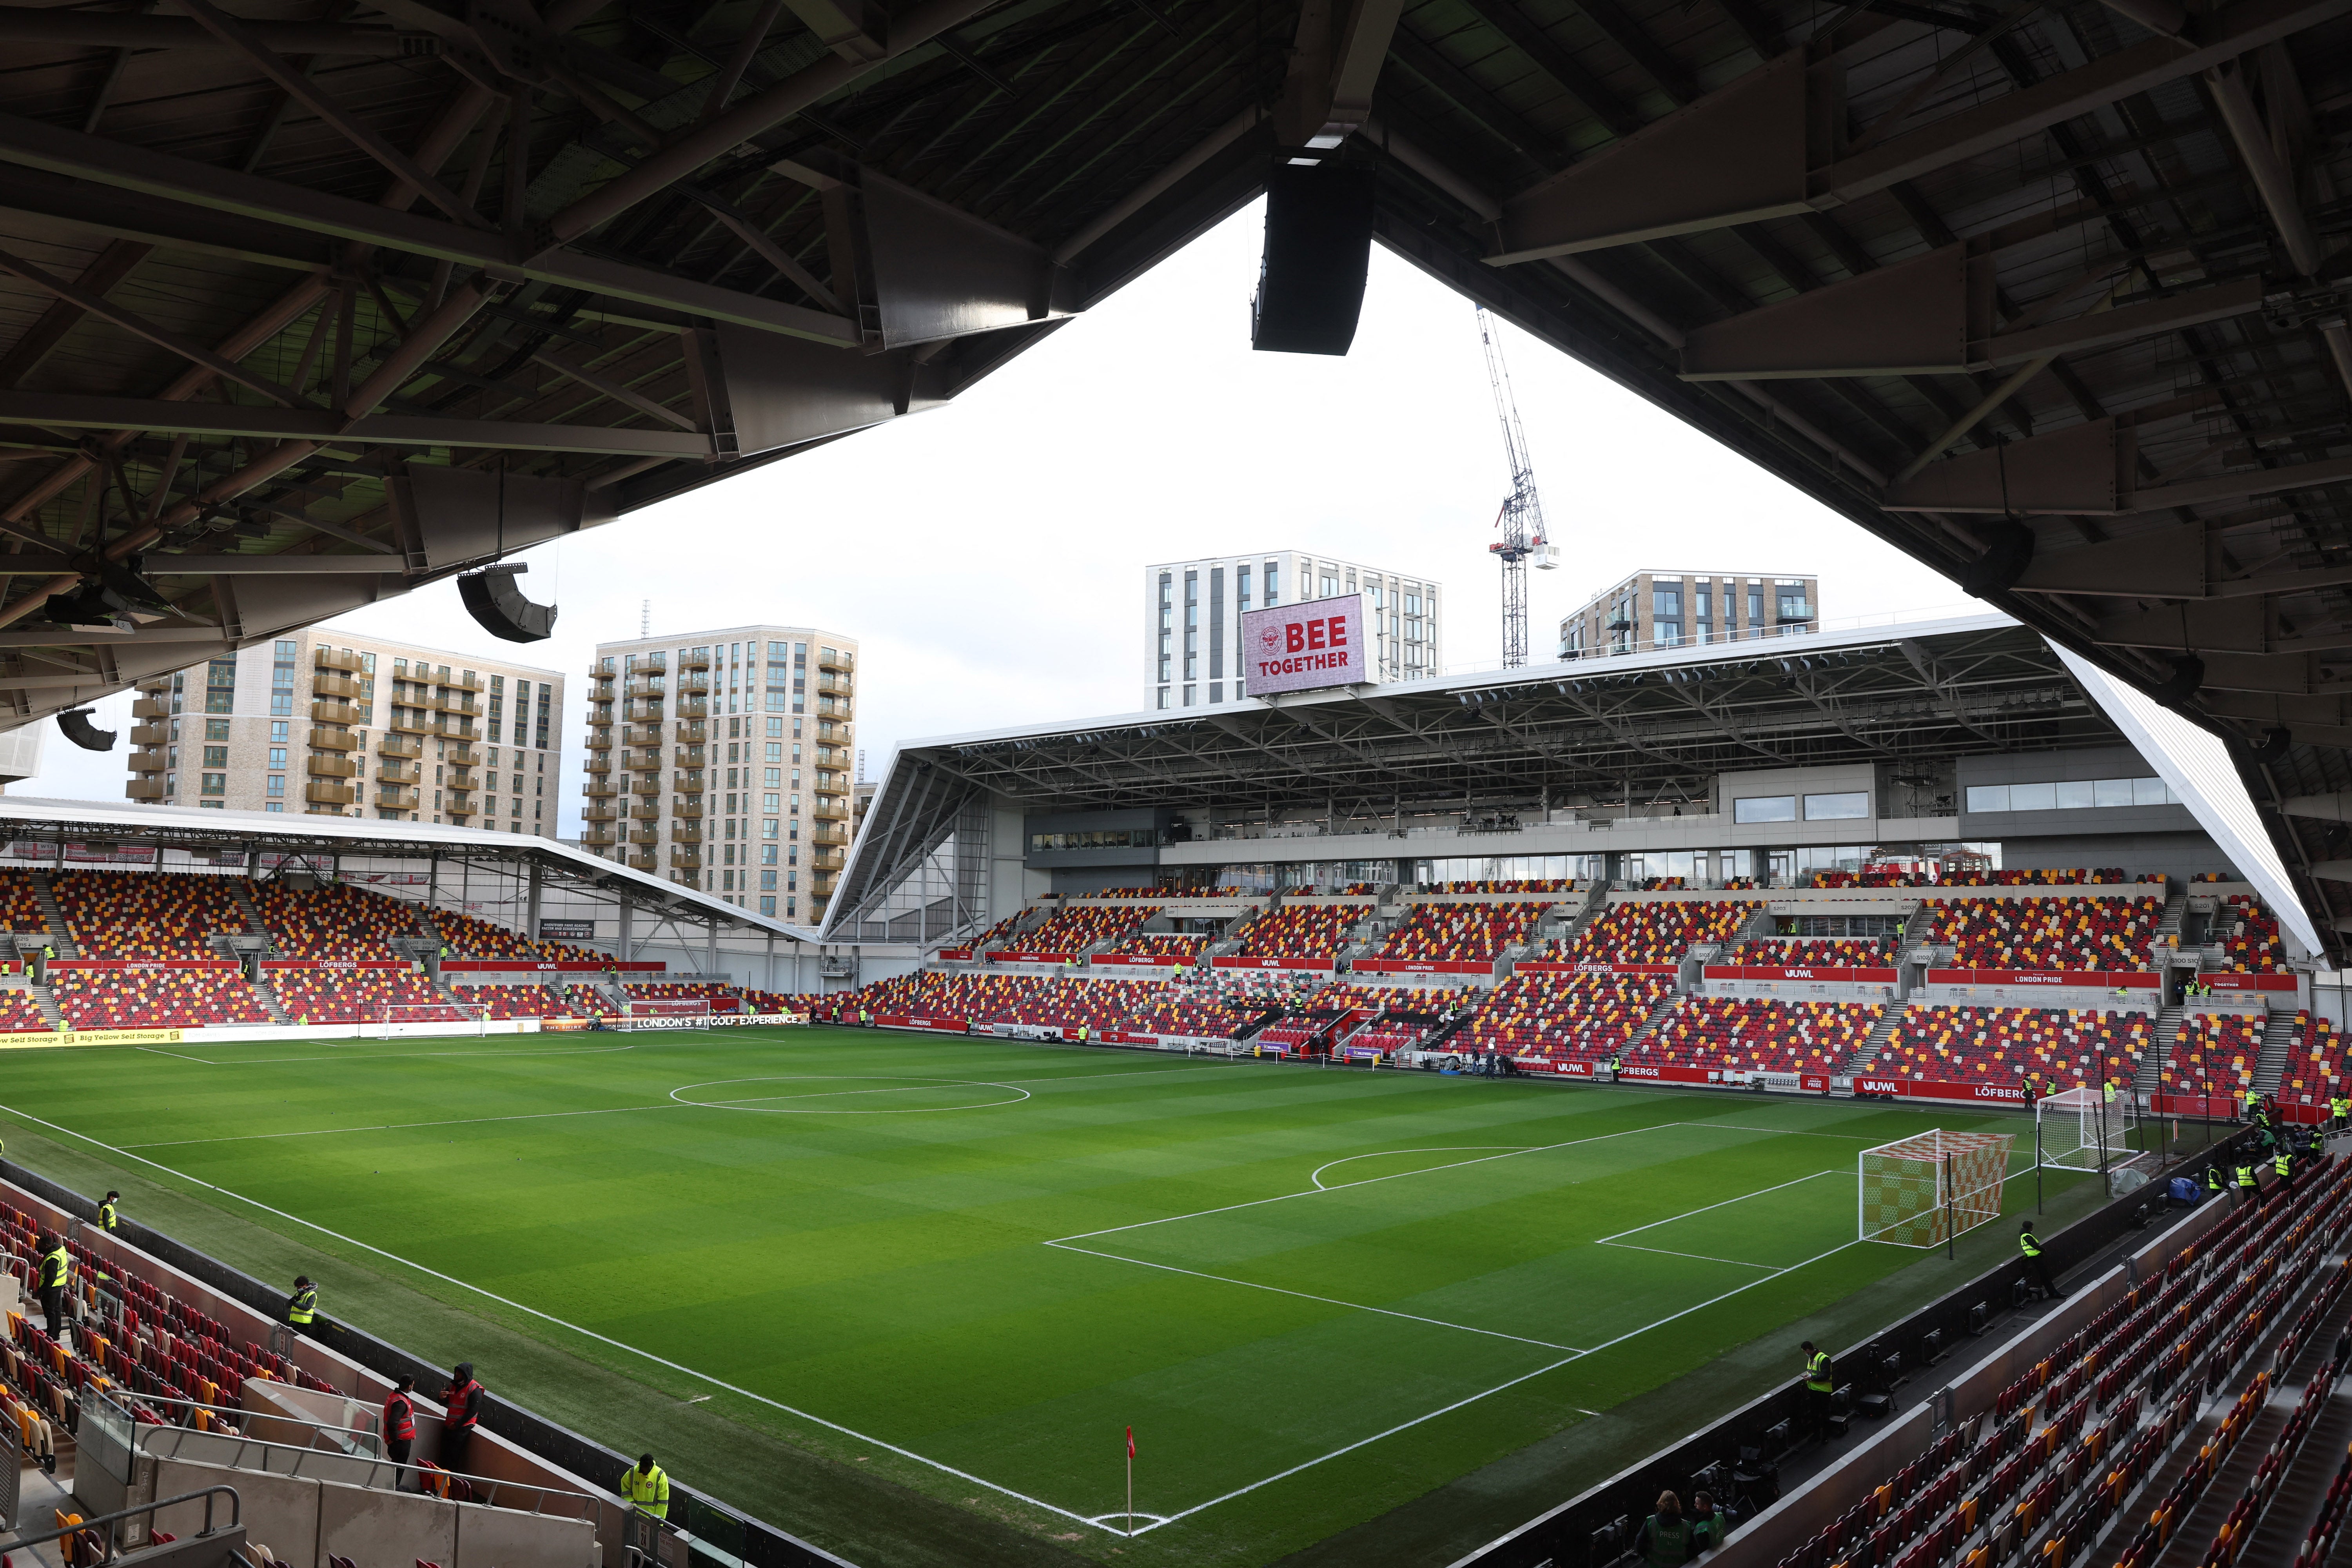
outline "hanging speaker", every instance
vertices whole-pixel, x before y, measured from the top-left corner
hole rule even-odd
[[[1253,304],[1252,346],[1260,351],[1345,355],[1357,330],[1366,283],[1374,213],[1373,171],[1333,162],[1296,163],[1286,160],[1276,164],[1268,175],[1265,240],[1258,291]]]
[[[461,597],[471,616],[486,630],[501,639],[515,642],[533,642],[549,638],[558,613],[556,606],[533,604],[520,594],[514,582],[515,575],[528,571],[527,563],[502,563],[461,575],[457,580]]]
[[[90,721],[90,710],[78,710],[62,712],[57,716],[60,731],[78,747],[95,752],[107,752],[112,750],[119,732],[96,729]]]

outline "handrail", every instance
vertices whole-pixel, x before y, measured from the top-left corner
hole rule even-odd
[[[381,1444],[380,1432],[368,1426],[339,1426],[331,1423],[273,1410],[257,1411],[238,1405],[215,1404],[171,1396],[143,1394],[121,1390],[121,1398],[150,1405],[173,1405],[234,1416],[239,1427],[253,1419],[264,1419],[312,1427],[316,1430]],[[335,1396],[355,1405],[360,1402],[338,1392]],[[112,1398],[113,1393],[100,1390],[102,1396]],[[362,1407],[363,1414],[375,1414]],[[296,1385],[280,1384],[289,1389]]]
[[[228,1528],[241,1527],[241,1499],[233,1486],[215,1484],[196,1490],[138,1505],[36,1535],[20,1535],[0,1542],[0,1550],[32,1547],[106,1526],[106,1551],[101,1562],[111,1562],[118,1555],[116,1525],[122,1521],[139,1515],[150,1515],[164,1508],[202,1499],[205,1504],[205,1524],[194,1539],[202,1539],[214,1534],[213,1500],[215,1494],[226,1494],[232,1507]]]
[[[152,1453],[152,1437],[142,1447],[143,1435],[170,1434],[182,1440],[209,1441],[237,1446],[238,1454],[225,1460],[187,1458],[190,1463],[226,1463],[227,1468],[268,1469],[267,1463],[257,1466],[243,1463],[244,1449],[276,1450],[299,1457],[280,1474],[299,1474],[301,1456],[368,1466],[370,1474],[362,1485],[373,1487],[377,1470],[392,1471],[392,1485],[395,1489],[402,1471],[424,1472],[425,1461],[396,1462],[383,1456],[350,1453],[278,1443],[245,1435],[142,1423],[133,1426],[132,1449]],[[597,1518],[608,1501],[592,1494],[541,1483],[505,1479],[447,1470],[436,1466],[431,1473],[467,1483],[477,1504],[538,1515],[548,1513],[547,1500],[551,1497],[576,1500],[580,1510],[571,1517]],[[535,1504],[528,1509],[495,1501],[501,1489],[536,1493]],[[159,1457],[182,1458],[178,1453]]]

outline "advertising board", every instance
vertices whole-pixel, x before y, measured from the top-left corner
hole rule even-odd
[[[1849,983],[1894,983],[1899,979],[1899,971],[1891,968],[1739,965],[1709,965],[1703,966],[1703,976],[1707,979],[1802,981]]]
[[[1517,962],[1513,972],[1563,973],[1612,973],[1673,975],[1678,973],[1678,966],[1672,963],[1574,963],[1548,960]]]
[[[593,941],[596,936],[595,921],[592,920],[572,920],[543,918],[540,921],[539,934],[542,940],[571,941]]]
[[[1975,985],[2032,985],[2138,989],[2157,989],[2159,976],[2151,972],[2111,972],[2095,971],[2062,972],[1958,969],[1931,969],[1926,972],[1928,984]]]
[[[1857,1075],[1852,1082],[1854,1095],[2021,1103],[2026,1100],[2026,1090],[2020,1085],[1908,1079],[1875,1078]]]
[[[2197,974],[2197,983],[2215,992],[2294,992],[2297,987],[2296,976],[2293,973],[2267,973],[2218,972]]]
[[[1226,955],[1212,958],[1212,967],[1220,968],[1261,970],[1291,970],[1315,972],[1332,972],[1336,970],[1336,960],[1328,957],[1300,957]]]
[[[1240,647],[1245,694],[1253,697],[1363,683],[1374,679],[1367,647],[1361,594],[1307,601],[1243,613]]]
[[[1486,974],[1493,973],[1495,961],[1359,959],[1353,962],[1351,968],[1357,973],[1392,974],[1427,973]]]

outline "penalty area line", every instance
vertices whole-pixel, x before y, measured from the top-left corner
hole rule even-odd
[[[672,1371],[933,1469],[1070,1521],[1101,1529],[1088,1518],[857,1430],[727,1382],[708,1373],[571,1322],[289,1213],[11,1106],[0,1105],[0,1109],[37,1125],[157,1170],[506,1307]]]

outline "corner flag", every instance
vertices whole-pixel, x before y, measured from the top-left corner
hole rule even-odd
[[[1127,1456],[1130,1460],[1136,1457],[1136,1446],[1131,1425],[1126,1428],[1127,1439]]]

